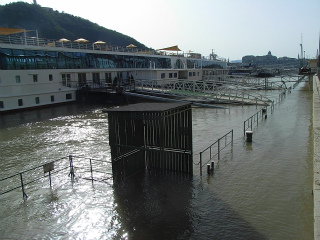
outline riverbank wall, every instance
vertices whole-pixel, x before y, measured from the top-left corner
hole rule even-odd
[[[314,76],[313,79],[313,120],[314,142],[314,160],[313,158],[314,167],[313,172],[314,170],[313,192],[314,196],[314,240],[320,240],[320,85],[318,76]]]

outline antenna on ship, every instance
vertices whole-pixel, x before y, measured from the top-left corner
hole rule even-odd
[[[300,67],[303,67],[304,63],[303,56],[303,50],[302,39],[303,41],[302,36],[302,32],[301,34],[301,41],[300,45],[301,49],[300,60]]]
[[[35,0],[33,0],[34,5],[37,5],[37,1]]]

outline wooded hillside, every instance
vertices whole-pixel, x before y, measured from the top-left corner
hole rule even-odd
[[[105,28],[80,17],[78,17],[68,14],[59,12],[49,8],[45,8],[38,5],[30,4],[22,2],[18,2],[5,5],[0,5],[0,27],[16,28],[20,28],[28,30],[37,30],[40,38],[55,39],[66,38],[72,40],[80,38],[84,38],[92,42],[99,40],[105,41],[108,45],[125,46],[133,44],[140,48],[145,48],[145,45],[128,36],[112,30]]]

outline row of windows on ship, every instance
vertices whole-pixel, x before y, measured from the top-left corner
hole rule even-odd
[[[22,107],[24,106],[24,102],[22,98],[17,100],[17,106]],[[72,93],[67,93],[65,96],[65,100],[72,100]],[[34,103],[37,105],[39,105],[41,101],[39,96],[34,98]],[[50,101],[52,104],[55,103],[55,96],[53,95],[50,96]],[[0,101],[0,109],[6,108],[5,107],[5,103],[4,101]],[[42,99],[43,101],[48,102],[44,100],[46,100],[47,99]]]
[[[92,82],[95,83],[101,83],[99,82],[104,81],[107,83],[111,83],[116,81],[117,77],[116,76],[113,80],[110,73],[105,73],[104,75],[105,79],[101,79],[100,74],[101,73],[92,73]],[[71,87],[71,74],[61,74],[62,85],[64,86]],[[173,79],[177,79],[178,77],[178,73],[176,72],[170,73],[172,72],[168,73],[161,73],[160,75],[161,79],[167,79],[165,78]],[[87,73],[78,73],[78,81],[80,85],[84,85],[84,84],[87,80]],[[189,73],[189,77],[195,76],[199,76],[200,72],[194,72],[190,71]],[[37,73],[32,75],[33,82],[38,82],[38,77]],[[20,75],[16,75],[15,78],[15,82],[17,83],[21,83],[21,79]],[[53,75],[49,73],[48,78],[49,81],[53,81]],[[134,80],[134,78],[131,74],[131,76],[128,76],[126,80]]]
[[[187,59],[186,64],[184,64],[179,58],[172,66],[170,58],[161,57],[141,56],[127,55],[105,54],[84,53],[74,52],[66,52],[46,51],[32,50],[10,49],[0,48],[0,69],[4,70],[17,69],[85,69],[92,68],[96,69],[103,68],[139,68],[144,69],[148,68],[167,69],[175,68],[173,69],[212,68],[223,68],[217,63],[212,63],[214,62],[198,59]]]

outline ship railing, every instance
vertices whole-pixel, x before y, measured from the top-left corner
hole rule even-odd
[[[214,167],[215,162],[212,160],[216,157],[217,157],[216,162],[220,161],[221,157],[221,152],[229,145],[233,146],[233,129],[221,137],[205,149],[199,153],[199,163],[198,163],[200,167],[200,176],[202,176],[203,168],[205,166],[209,164],[210,161],[211,171],[212,171]]]
[[[158,55],[161,54],[152,49],[144,48],[146,49],[141,49],[136,47],[134,48],[129,48],[125,46],[120,46],[110,45],[106,43],[104,44],[98,44],[94,42],[85,42],[63,41],[55,40],[42,38],[30,37],[10,35],[0,35],[0,43],[6,44],[21,45],[36,46],[64,48],[68,48],[80,50],[92,50],[101,51],[124,52],[132,53],[147,54],[151,54]]]
[[[111,162],[106,160],[90,158],[82,156],[70,155],[58,159],[47,161],[39,166],[33,167],[4,178],[0,179],[0,196],[16,190],[21,189],[22,193],[24,199],[28,197],[27,192],[29,188],[31,192],[35,183],[37,188],[41,187],[45,188],[52,187],[53,183],[57,184],[65,178],[63,177],[70,177],[73,182],[76,179],[82,179],[94,181],[103,182],[109,184],[112,177],[111,166]]]

